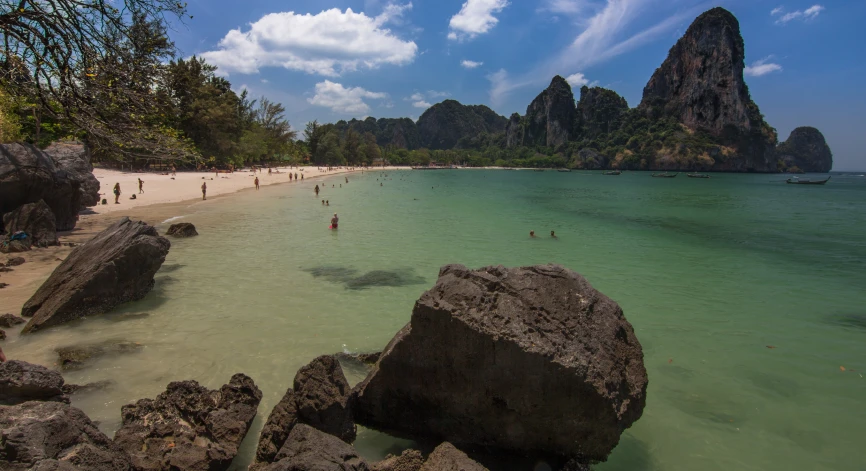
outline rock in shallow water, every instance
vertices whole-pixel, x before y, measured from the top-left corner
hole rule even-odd
[[[54,271],[48,279],[24,305],[21,315],[34,318],[23,328],[22,333],[27,333],[58,325],[85,316],[104,313],[121,303],[141,299],[153,288],[155,274],[164,261],[170,247],[170,241],[158,235],[155,228],[139,221],[134,222],[125,217],[75,249]]]
[[[26,322],[26,320],[20,317],[10,313],[0,315],[0,327],[10,328],[14,326],[22,324]]]
[[[167,235],[179,238],[184,238],[188,237],[197,236],[198,234],[194,225],[190,223],[180,223],[176,224],[172,224],[169,228],[165,235]]]
[[[29,401],[51,401],[70,402],[63,392],[64,380],[60,373],[41,366],[17,360],[10,360],[0,364],[0,404],[18,404]]]
[[[451,443],[445,442],[436,447],[422,467],[420,471],[486,471],[488,469],[469,458],[466,454],[454,447]]]
[[[28,402],[15,406],[0,406],[0,434],[2,441],[0,448],[0,469],[6,470],[73,471],[127,471],[132,469],[125,453],[98,429],[94,423],[80,410],[66,404],[54,402]]]
[[[173,382],[155,400],[147,399],[122,407],[122,425],[115,435],[114,441],[130,455],[134,469],[150,471],[188,470],[193,471],[215,471],[228,469],[257,412],[257,408],[262,396],[252,379],[242,374],[235,374],[229,383],[218,390],[209,390],[194,381]]]
[[[296,398],[293,390],[290,387],[269,415],[260,435],[255,460],[256,463],[272,463],[280,449],[285,443],[288,436],[297,423],[297,411]]]
[[[292,430],[286,442],[275,458],[275,462],[262,469],[269,471],[367,471],[369,468],[366,462],[360,457],[352,446],[335,437],[304,424],[298,424]]]
[[[619,306],[594,288],[580,275],[556,265],[507,269],[501,266],[471,270],[457,264],[442,267],[437,284],[417,301],[409,324],[394,337],[369,376],[356,387],[355,419],[360,424],[411,438],[445,439],[457,444],[534,456],[578,457],[585,461],[603,461],[618,442],[621,433],[640,417],[645,404],[647,380],[641,347]]]
[[[61,368],[65,370],[73,370],[83,368],[90,360],[109,354],[113,355],[137,352],[143,348],[142,344],[136,342],[122,341],[111,341],[101,342],[103,343],[77,346],[61,347],[54,350],[58,355]]]
[[[356,428],[353,420],[351,390],[338,361],[332,356],[326,355],[317,358],[299,370],[294,379],[294,394],[296,399],[298,418],[302,421],[324,432],[335,436],[347,442],[354,441],[356,434]]]

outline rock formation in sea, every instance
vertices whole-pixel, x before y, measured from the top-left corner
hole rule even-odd
[[[13,406],[0,406],[0,434],[2,441],[0,448],[0,469],[15,471],[22,470],[55,471],[128,471],[133,469],[127,455],[110,439],[101,432],[94,423],[80,410],[65,403],[32,401]]]
[[[53,245],[58,245],[58,241],[56,233],[56,220],[54,214],[51,209],[42,199],[36,202],[25,204],[10,212],[2,216],[4,229],[11,234],[21,231],[25,232],[28,236],[28,240],[34,245],[42,247]]]
[[[484,105],[464,105],[455,100],[446,100],[428,108],[421,116],[417,123],[422,147],[434,150],[455,148],[462,137],[472,137],[482,133],[492,134],[504,132],[508,120]]]
[[[0,404],[13,405],[31,401],[43,401],[70,402],[63,389],[64,381],[60,373],[41,366],[18,360],[10,360],[0,364]]]
[[[519,125],[522,129],[523,138],[521,144],[525,146],[544,146],[556,148],[567,143],[572,136],[577,116],[574,97],[570,84],[562,77],[557,75],[552,80],[549,86],[536,97],[527,108],[526,113]],[[514,120],[512,116],[506,135],[510,135],[514,132],[511,127]]]
[[[735,147],[738,157],[714,162],[713,170],[772,172],[777,171],[773,152],[777,139],[776,132],[764,120],[757,105],[752,100],[743,76],[745,48],[738,21],[735,16],[725,9],[717,7],[702,14],[693,22],[684,35],[671,49],[665,61],[655,72],[645,87],[639,109],[652,118],[671,116],[689,128],[706,132],[718,139],[722,144]]]
[[[86,316],[107,312],[119,304],[140,299],[150,291],[154,284],[154,275],[164,261],[170,247],[170,242],[158,234],[155,228],[139,221],[135,222],[125,217],[98,234],[88,242],[75,248],[25,304],[22,310],[22,317],[32,317],[21,333],[33,332]]]
[[[54,350],[58,356],[58,363],[61,369],[66,370],[76,370],[84,368],[88,363],[95,359],[108,355],[114,357],[118,355],[132,353],[140,351],[143,347],[141,343],[119,340],[110,340],[99,343],[59,347]]]
[[[641,416],[646,400],[647,378],[641,346],[618,304],[593,288],[582,276],[556,265],[515,268],[493,267],[471,270],[457,264],[442,267],[437,283],[416,302],[410,323],[394,337],[367,378],[356,387],[355,419],[358,424],[411,438],[443,438],[459,446],[478,446],[507,453],[603,461],[619,441],[621,433]]]
[[[777,154],[781,171],[794,171],[800,170],[807,172],[826,173],[832,169],[833,155],[822,134],[818,129],[811,127],[798,127],[792,131],[788,139],[777,147]]]
[[[198,234],[194,225],[190,223],[178,223],[176,224],[172,224],[167,231],[165,235],[172,236],[178,238],[185,238],[195,236],[199,235]]]
[[[155,399],[143,399],[121,408],[122,424],[113,439],[130,457],[134,469],[142,471],[167,471],[174,470],[197,471],[215,471],[228,469],[252,423],[262,396],[252,379],[242,374],[237,374],[218,390],[209,390],[194,381],[173,382]]]
[[[294,379],[294,392],[299,420],[316,428],[350,443],[355,439],[356,429],[353,419],[351,389],[345,377],[340,364],[332,355],[325,355],[317,358],[299,370]]]
[[[74,229],[79,211],[97,200],[98,196],[99,183],[87,169],[91,169],[88,154],[84,147],[65,144],[60,147],[53,146],[43,151],[31,144],[0,144],[0,215],[10,212],[25,204],[38,202],[43,199],[54,213],[57,229],[62,231]],[[73,152],[73,147],[79,150]]]
[[[263,471],[299,471],[303,470],[340,471],[367,471],[369,467],[365,460],[361,458],[352,446],[334,436],[318,430],[305,424],[297,424],[290,432],[285,443],[274,458],[274,463],[258,468]]]

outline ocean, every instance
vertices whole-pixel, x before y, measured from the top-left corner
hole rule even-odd
[[[641,419],[623,434],[620,444],[597,470],[866,470],[866,306],[866,176],[836,174],[827,186],[785,185],[783,176],[714,174],[711,179],[659,179],[638,171],[609,177],[597,172],[470,170],[405,171],[358,174],[269,187],[211,201],[178,205],[172,221],[195,223],[201,236],[174,241],[151,294],[114,312],[9,341],[14,357],[51,366],[57,362],[55,347],[117,340],[141,343],[139,352],[108,355],[79,370],[64,372],[68,383],[112,380],[111,388],[74,397],[73,404],[85,410],[110,436],[120,424],[120,406],[162,392],[169,381],[193,379],[215,389],[239,371],[251,376],[264,393],[259,414],[232,469],[245,469],[254,452],[260,427],[301,366],[323,353],[379,351],[409,319],[415,299],[435,282],[439,267],[453,262],[472,267],[556,263],[577,271],[622,307],[643,346],[649,381],[647,406]],[[373,460],[412,444],[362,428],[356,445],[363,455]],[[327,230],[333,212],[340,216],[339,231]],[[362,372],[349,370],[350,383],[361,380]],[[166,231],[169,220],[146,221]],[[324,189],[317,199],[311,188],[317,183]]]

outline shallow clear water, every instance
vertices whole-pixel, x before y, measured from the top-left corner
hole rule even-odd
[[[119,425],[121,405],[158,394],[171,380],[194,379],[216,388],[238,371],[250,375],[265,393],[255,425],[235,466],[241,470],[248,461],[262,422],[290,384],[297,370],[316,356],[341,351],[380,350],[409,319],[414,300],[435,281],[440,265],[457,262],[472,267],[496,264],[511,266],[554,262],[576,270],[622,306],[643,346],[649,381],[647,408],[600,470],[862,470],[866,464],[866,306],[866,177],[837,176],[825,187],[785,185],[779,175],[714,175],[712,179],[656,179],[643,172],[604,177],[599,173],[464,170],[448,171],[371,173],[332,177],[317,200],[310,188],[314,183],[268,187],[206,204],[180,205],[177,216],[198,226],[199,238],[175,240],[152,294],[115,312],[10,342],[15,357],[50,365],[56,361],[54,347],[114,339],[141,342],[142,352],[102,358],[86,369],[65,373],[68,382],[80,383],[106,379],[115,381],[113,388],[73,399],[110,434]],[[363,429],[356,444],[365,456],[375,458],[406,444]],[[340,231],[326,230],[333,211],[340,214]],[[531,229],[541,237],[529,239]]]

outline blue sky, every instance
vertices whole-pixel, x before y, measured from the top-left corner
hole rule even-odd
[[[364,116],[418,118],[429,105],[450,97],[466,104],[486,104],[506,117],[515,111],[523,114],[530,101],[559,73],[575,85],[594,84],[614,89],[636,107],[645,84],[696,15],[714,6],[723,6],[738,16],[746,44],[747,80],[753,98],[784,140],[795,126],[810,125],[823,131],[834,153],[834,170],[866,170],[866,89],[862,84],[866,75],[866,29],[866,0],[724,0],[713,2],[698,0],[380,0],[188,0],[193,19],[175,25],[171,35],[184,56],[200,55],[219,67],[236,89],[247,88],[255,96],[265,95],[284,104],[295,129],[314,119],[325,122]]]

